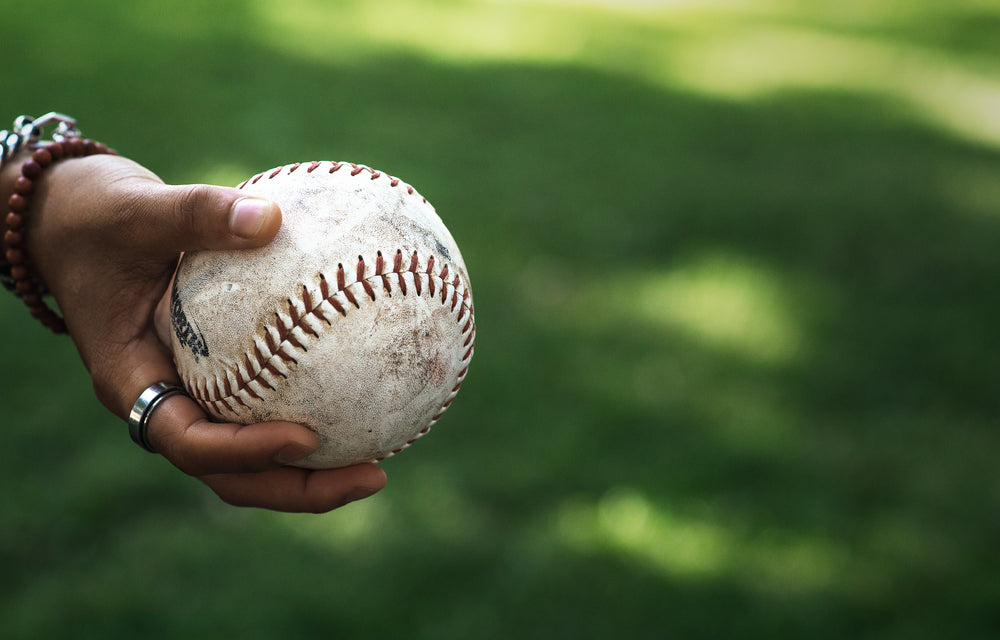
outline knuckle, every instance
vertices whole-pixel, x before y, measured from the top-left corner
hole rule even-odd
[[[197,230],[202,227],[206,217],[204,212],[211,206],[213,190],[206,185],[189,185],[184,187],[174,202],[174,214],[177,225],[182,229],[191,230]]]

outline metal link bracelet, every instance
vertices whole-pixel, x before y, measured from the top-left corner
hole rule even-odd
[[[15,156],[25,144],[31,145],[36,144],[40,141],[43,129],[50,124],[57,123],[57,128],[52,135],[52,141],[60,142],[72,137],[80,137],[80,132],[77,127],[75,118],[56,112],[50,112],[36,118],[24,115],[17,117],[14,121],[12,130],[0,130],[0,170],[5,165],[7,161]]]

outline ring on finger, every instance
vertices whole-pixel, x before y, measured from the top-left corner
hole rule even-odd
[[[128,420],[130,436],[135,443],[147,451],[155,453],[148,440],[147,434],[148,422],[156,406],[164,399],[175,394],[187,394],[183,387],[165,382],[157,382],[146,388],[140,395],[131,409]]]

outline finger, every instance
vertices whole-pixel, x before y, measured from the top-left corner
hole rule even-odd
[[[383,470],[373,462],[338,469],[314,471],[287,467],[255,474],[212,475],[200,478],[224,501],[234,506],[265,508],[280,511],[322,513],[374,494],[386,485],[386,476]]]
[[[210,422],[200,406],[187,396],[174,394],[157,404],[147,423],[147,438],[152,448],[184,472],[196,476],[252,472],[271,469],[298,461],[315,451],[319,441],[314,432],[301,425],[287,422],[269,422],[245,426],[236,424]],[[177,375],[163,347],[151,333],[134,343],[116,360],[117,368],[95,375],[95,389],[106,406],[125,417],[141,393],[153,382],[177,383]]]
[[[131,247],[140,249],[144,255],[174,257],[181,252],[202,249],[238,249],[262,246],[273,238],[281,225],[281,210],[273,201],[257,197],[248,197],[238,189],[200,184],[177,186],[148,182],[140,189],[134,189],[128,199],[122,201],[123,217],[130,226],[129,240]]]
[[[319,444],[315,434],[304,426],[286,422],[270,422],[248,425],[210,422],[201,408],[190,398],[179,395],[169,397],[158,404],[148,424],[147,436],[152,447],[185,473],[198,476],[213,474],[251,473],[275,468],[298,461],[314,452]]]
[[[219,473],[236,473],[258,471],[292,463],[312,453],[318,446],[317,436],[304,426],[287,422],[270,422],[247,426],[211,422],[198,404],[184,395],[174,395],[157,404],[147,424],[147,437],[153,449],[163,455],[182,471],[195,476]],[[113,358],[103,358],[100,367],[93,369],[95,391],[104,405],[122,417],[128,416],[135,401],[147,387],[156,382],[177,383],[177,374],[165,347],[151,330],[131,343]]]

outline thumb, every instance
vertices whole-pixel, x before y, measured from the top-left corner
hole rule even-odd
[[[149,186],[133,206],[141,212],[138,216],[141,228],[136,230],[138,243],[153,252],[175,255],[180,252],[204,249],[241,249],[261,246],[273,239],[281,224],[281,210],[272,200],[247,196],[236,188],[200,184],[176,186],[157,184]]]

